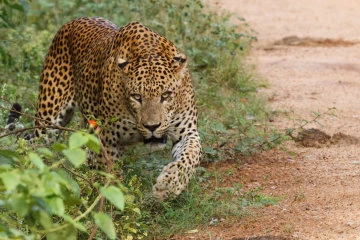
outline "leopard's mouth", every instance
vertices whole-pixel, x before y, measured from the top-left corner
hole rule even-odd
[[[164,144],[164,146],[167,142],[167,136],[166,134],[162,136],[163,137],[158,138],[154,136],[150,137],[151,138],[144,139],[144,144],[149,145],[147,144],[151,145],[158,144]]]

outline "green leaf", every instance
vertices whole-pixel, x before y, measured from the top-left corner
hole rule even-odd
[[[228,131],[225,126],[221,123],[220,122],[216,122],[214,125],[214,130],[216,130],[218,132],[222,133],[226,133]]]
[[[38,153],[39,153],[44,156],[49,157],[54,157],[53,151],[52,153],[48,148],[39,148],[37,149]]]
[[[85,227],[80,222],[76,222],[72,217],[66,214],[63,215],[64,220],[68,222],[81,231],[85,232],[87,231]]]
[[[51,229],[53,227],[53,223],[51,218],[47,212],[43,210],[39,210],[41,211],[36,211],[34,214],[34,215],[37,214],[36,218],[45,229]]]
[[[46,239],[49,240],[57,240],[61,239],[65,240],[76,240],[77,238],[77,232],[74,226],[72,225],[70,225],[64,229],[59,230],[54,232],[48,233],[46,235]]]
[[[88,137],[83,133],[79,132],[76,132],[70,136],[69,143],[69,149],[75,149],[84,146],[88,141]]]
[[[214,149],[210,147],[204,147],[203,150],[206,154],[209,154],[215,156],[217,153],[218,152]]]
[[[1,239],[9,239],[9,236],[13,237],[10,239],[23,239],[27,240],[29,239],[27,235],[28,234],[26,234],[21,231],[14,228],[9,228],[7,227],[5,231],[2,231],[0,230],[1,235],[0,236],[4,238],[0,238]],[[5,237],[3,233],[7,234],[5,235]],[[9,232],[8,233],[8,234],[5,233]]]
[[[101,143],[100,141],[96,136],[92,135],[89,134],[88,137],[87,147],[91,150],[98,154],[100,153]]]
[[[72,164],[76,167],[78,167],[86,161],[86,153],[83,149],[77,148],[73,149],[67,149],[63,150],[64,155],[65,155]]]
[[[102,195],[119,209],[122,210],[124,210],[124,205],[125,201],[124,196],[121,190],[118,188],[114,186],[110,186],[106,188],[101,188],[100,191]]]
[[[111,239],[115,239],[116,237],[115,228],[112,220],[107,214],[100,212],[99,213],[95,213],[94,216],[93,215],[96,224],[107,236],[107,237]]]
[[[1,178],[4,185],[7,190],[7,191],[11,191],[15,189],[20,182],[20,177],[21,177],[18,172],[14,171],[10,172],[5,172],[0,174],[0,178]]]
[[[132,211],[133,211],[139,215],[141,215],[141,213],[140,209],[136,207],[137,208],[133,208]]]
[[[41,184],[40,186],[44,188],[44,196],[61,195],[61,188],[60,186],[62,178],[57,175],[57,174],[53,172],[49,172],[47,173],[42,175],[41,178]]]
[[[55,142],[52,146],[52,147],[55,151],[60,152],[68,148],[67,147],[65,144],[60,144],[62,143]]]
[[[19,11],[24,12],[24,6],[20,4],[16,3],[12,4],[9,4],[10,7]]]
[[[17,212],[18,213],[20,217],[24,217],[30,210],[29,202],[30,203],[32,201],[28,201],[31,199],[28,199],[26,195],[22,194],[18,194],[11,198],[10,204],[13,210]]]
[[[0,150],[0,165],[7,164],[9,165],[13,164],[18,161],[18,155],[17,153],[10,150]]]
[[[35,153],[30,152],[28,156],[29,156],[30,161],[38,168],[41,170],[43,170],[45,166],[45,165],[40,157],[40,156]]]
[[[72,178],[69,175],[66,171],[61,169],[57,173],[62,179],[63,185],[69,190],[77,196],[75,197],[80,197],[80,188],[77,182]]]
[[[54,214],[59,216],[63,216],[65,211],[64,203],[62,199],[58,197],[49,197],[51,198],[46,198],[47,207],[48,207],[50,212]]]

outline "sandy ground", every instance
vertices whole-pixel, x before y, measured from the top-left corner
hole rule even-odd
[[[323,113],[334,106],[333,115],[322,114],[320,121],[323,125],[309,124],[305,128],[316,128],[328,134],[326,141],[320,143],[310,139],[307,145],[288,141],[285,145],[289,152],[274,150],[263,153],[251,159],[246,160],[236,175],[228,179],[229,183],[240,182],[247,189],[262,187],[265,193],[283,197],[278,205],[255,209],[252,215],[236,223],[224,223],[202,230],[197,234],[187,235],[184,239],[324,239],[360,239],[360,149],[359,145],[360,129],[360,43],[360,1],[348,0],[219,0],[219,5],[244,17],[258,34],[258,41],[253,47],[249,61],[256,66],[258,73],[269,81],[270,87],[261,92],[269,98],[269,107],[279,113],[274,119],[274,125],[280,129],[293,128],[299,119],[312,120],[314,111]],[[332,141],[330,137],[334,135],[344,137],[339,141]],[[233,167],[228,165],[216,166],[219,171]]]

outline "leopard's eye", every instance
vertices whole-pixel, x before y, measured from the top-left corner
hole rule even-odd
[[[131,94],[131,98],[132,98],[137,101],[140,102],[141,102],[142,97],[141,96],[140,94]]]
[[[161,102],[165,101],[165,100],[171,96],[172,92],[168,91],[166,92],[164,92],[161,96]]]

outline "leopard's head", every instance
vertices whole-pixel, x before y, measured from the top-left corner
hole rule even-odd
[[[185,92],[181,92],[183,79],[187,73],[186,62],[186,56],[180,53],[168,58],[161,56],[152,55],[143,57],[131,62],[121,58],[117,58],[117,63],[122,72],[125,76],[124,80],[125,94],[128,109],[136,120],[136,126],[138,130],[142,135],[144,139],[144,143],[156,148],[164,146],[167,140],[169,127],[174,121],[173,116],[179,109],[182,94],[186,94]]]

